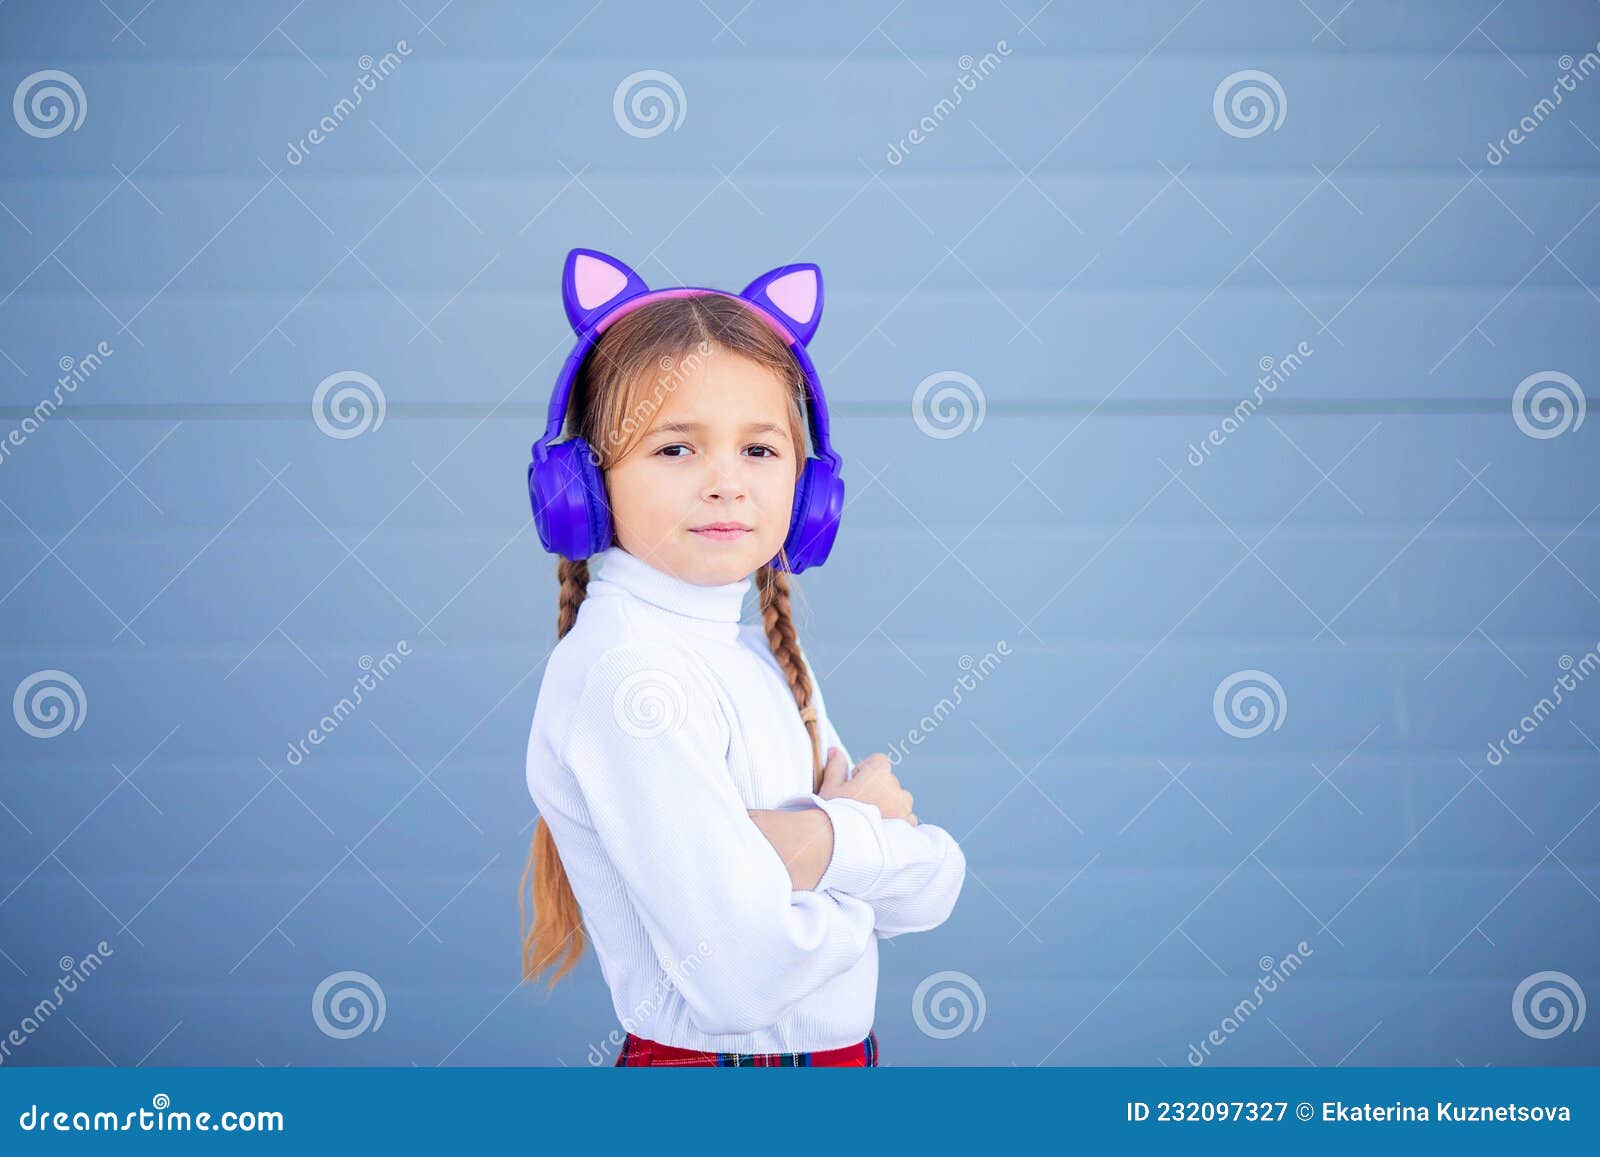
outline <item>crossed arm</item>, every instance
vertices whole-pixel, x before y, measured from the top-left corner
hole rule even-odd
[[[795,810],[747,809],[750,817],[779,855],[789,872],[793,888],[798,891],[812,890],[821,879],[833,855],[834,842],[833,827],[826,811],[818,806]]]
[[[810,795],[812,806],[793,810],[747,809],[747,814],[784,864],[795,892],[831,893],[868,902],[874,911],[874,931],[880,938],[938,927],[949,915],[965,878],[965,857],[955,840],[941,827],[915,822],[917,817],[885,819],[878,807],[853,797]]]

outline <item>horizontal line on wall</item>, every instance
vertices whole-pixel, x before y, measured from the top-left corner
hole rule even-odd
[[[861,180],[861,168],[795,160],[786,165],[750,163],[742,169],[753,181],[765,178],[793,185],[797,170],[805,183],[847,183]],[[1185,172],[1240,179],[1264,175],[1301,178],[1318,157],[1295,163],[1246,161],[1234,164],[1195,162]],[[1460,178],[1461,166],[1442,159],[1436,163],[1410,161],[1350,163],[1340,167],[1343,175],[1409,176],[1433,174]],[[904,173],[907,182],[955,177],[1013,177],[1018,170],[984,158],[981,163],[886,169],[881,172]],[[676,167],[625,165],[608,166],[601,162],[584,171],[600,179],[634,179],[646,174],[652,179],[704,180],[705,166],[681,163]],[[1160,162],[1130,162],[1114,165],[1072,165],[1066,162],[1036,170],[1055,177],[1164,176]],[[222,170],[151,165],[140,170],[148,176],[192,178],[197,183],[239,183],[259,179],[260,170],[243,165]],[[54,171],[33,166],[0,174],[15,185],[58,183],[62,179],[104,181],[104,170],[63,167]],[[393,178],[397,183],[415,171],[398,167],[352,167],[305,174],[302,180],[314,184],[336,184],[349,179]],[[450,176],[512,181],[534,178],[560,181],[566,178],[562,169],[485,167],[452,169]],[[1496,170],[1512,180],[1538,174],[1594,175],[1600,162],[1578,161],[1517,164],[1516,170]]]
[[[1079,282],[1071,288],[1048,283],[988,282],[995,292],[1010,295],[1103,296],[1180,295],[1197,288],[1213,290],[1215,294],[1242,297],[1281,296],[1277,283],[1270,280],[1219,285],[1197,277],[1190,280]],[[1514,281],[1456,280],[1394,282],[1367,287],[1361,296],[1393,296],[1433,298],[1446,293],[1480,292],[1485,294],[1517,288],[1520,295],[1588,298],[1590,286],[1569,281],[1525,284]],[[160,296],[163,301],[213,306],[300,299],[304,292],[297,286],[238,286],[225,288],[171,289]],[[519,286],[488,286],[474,293],[478,299],[519,306],[552,304],[559,311],[560,290],[543,284],[543,276]],[[896,299],[907,296],[906,282],[875,282],[839,277],[828,281],[829,293],[854,297]],[[914,288],[917,296],[956,303],[989,299],[989,289],[965,281],[959,285],[934,284]],[[83,300],[83,293],[74,286],[16,287],[13,298],[49,303]],[[393,301],[383,289],[369,287],[323,286],[318,296],[341,300]],[[1344,295],[1362,288],[1359,275],[1342,280],[1297,281],[1302,288]],[[98,288],[97,296],[106,301],[144,303],[149,287],[125,285],[114,288]],[[457,286],[407,284],[399,287],[422,295],[445,297],[460,293]],[[552,312],[551,333],[560,313]]]
[[[247,403],[140,403],[73,406],[68,415],[76,420],[308,420],[308,401]],[[984,416],[1025,418],[1088,415],[1161,417],[1207,415],[1230,411],[1238,399],[1231,397],[1206,400],[1171,399],[1123,400],[1101,402],[1066,400],[1010,402],[988,400]],[[1425,398],[1273,399],[1270,409],[1275,413],[1316,415],[1411,414],[1502,414],[1510,411],[1509,393],[1506,397],[1464,398]],[[388,403],[384,419],[447,420],[493,417],[543,423],[549,414],[546,402],[501,403],[486,402]],[[909,400],[902,402],[829,402],[830,414],[863,417],[905,417],[909,411]],[[18,420],[33,415],[32,406],[0,405],[0,420]]]

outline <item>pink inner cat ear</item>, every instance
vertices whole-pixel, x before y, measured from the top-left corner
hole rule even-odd
[[[596,250],[574,249],[569,252],[563,273],[563,299],[568,318],[576,332],[588,332],[599,319],[624,301],[648,291],[645,282],[623,262]]]
[[[803,345],[808,343],[818,327],[822,303],[822,287],[819,267],[810,263],[784,266],[766,273],[749,285],[742,296],[763,306],[779,318]]]
[[[582,309],[591,310],[616,296],[627,285],[627,275],[616,267],[586,254],[579,254],[576,259],[573,279],[576,299]]]
[[[783,276],[766,286],[767,295],[778,308],[789,318],[802,324],[809,323],[814,314],[818,295],[818,280],[814,270],[800,270]]]

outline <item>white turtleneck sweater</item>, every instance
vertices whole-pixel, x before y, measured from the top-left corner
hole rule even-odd
[[[863,1040],[874,1025],[879,938],[934,928],[947,919],[965,878],[965,856],[947,831],[930,823],[884,819],[876,806],[812,793],[812,744],[760,623],[740,622],[751,577],[718,587],[689,584],[614,546],[591,558],[590,581],[575,624],[549,657],[539,692],[527,752],[527,785],[554,837],[622,1027],[659,1043],[713,1052],[795,1052],[842,1047]],[[785,865],[745,809],[823,807],[833,827],[833,857],[814,890],[795,890]],[[830,720],[813,671],[813,698],[824,745],[846,750]]]

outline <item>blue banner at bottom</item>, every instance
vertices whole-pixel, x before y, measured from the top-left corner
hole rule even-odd
[[[191,1143],[216,1151],[232,1142],[304,1152],[367,1152],[376,1143],[415,1148],[494,1142],[540,1149],[556,1144],[670,1151],[731,1142],[785,1145],[893,1145],[896,1133],[926,1152],[965,1152],[1052,1137],[1066,1147],[1103,1142],[1157,1151],[1208,1143],[1242,1151],[1311,1152],[1447,1144],[1455,1151],[1498,1151],[1515,1142],[1595,1152],[1600,1068],[1374,1068],[1293,1069],[1241,1068],[1200,1070],[1132,1068],[940,1069],[680,1069],[668,1071],[480,1068],[415,1069],[69,1068],[0,1070],[0,1153],[42,1152],[91,1138],[120,1150]]]

